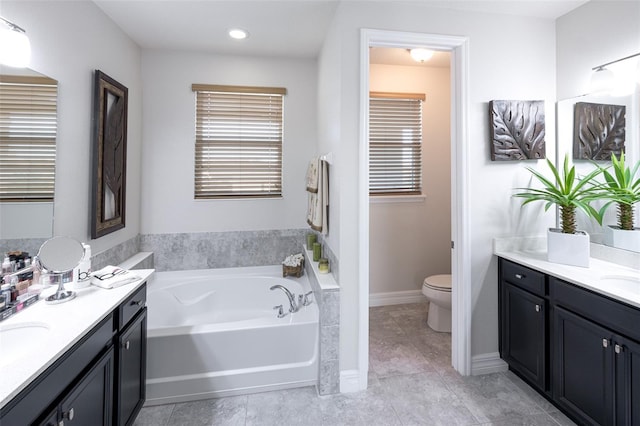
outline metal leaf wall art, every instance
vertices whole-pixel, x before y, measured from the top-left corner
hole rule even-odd
[[[490,102],[491,160],[496,161],[502,161],[536,159],[545,159],[545,124],[544,101],[494,100]]]
[[[574,142],[573,147],[574,159],[603,160],[610,160],[612,154],[619,156],[624,149],[625,145],[626,107],[619,105],[603,104],[579,102],[575,104],[574,125]]]

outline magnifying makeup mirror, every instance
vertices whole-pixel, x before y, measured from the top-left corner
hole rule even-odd
[[[50,239],[44,242],[40,248],[36,257],[35,267],[39,268],[42,272],[49,275],[51,284],[59,284],[55,293],[45,298],[45,302],[53,304],[62,303],[73,299],[77,295],[72,291],[68,291],[64,289],[64,284],[73,280],[73,270],[81,261],[85,253],[83,245],[78,241],[70,237],[59,236]]]

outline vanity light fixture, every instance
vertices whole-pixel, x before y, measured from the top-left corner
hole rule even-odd
[[[30,44],[29,40],[24,29],[0,16],[0,23],[4,24],[4,27],[0,28],[0,64],[18,68],[23,68],[29,65],[31,53]]]
[[[616,79],[613,72],[606,67],[632,58],[640,56],[640,52],[632,55],[609,62],[592,68],[593,72],[591,78],[590,93],[611,92],[615,87]],[[638,65],[640,68],[640,60]]]
[[[247,31],[239,28],[233,28],[228,31],[229,36],[234,39],[238,40],[242,40],[247,38],[249,34],[248,33]]]
[[[433,56],[434,52],[435,51],[423,48],[415,48],[411,49],[408,49],[410,54],[413,59],[417,62],[423,63],[427,61]]]

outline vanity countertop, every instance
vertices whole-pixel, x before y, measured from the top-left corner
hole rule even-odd
[[[142,279],[114,289],[104,289],[92,286],[76,290],[76,298],[68,302],[57,304],[47,304],[42,300],[56,289],[50,288],[42,293],[39,301],[0,323],[0,331],[32,326],[44,332],[32,338],[19,338],[14,341],[0,340],[0,369],[2,376],[0,383],[0,408],[5,405],[68,350],[121,303],[132,294],[153,274],[154,269],[132,271]],[[23,345],[24,349],[6,350],[11,345]]]
[[[547,261],[547,251],[493,250],[496,256],[512,261],[558,278],[581,287],[612,298],[636,307],[640,309],[640,270],[597,259],[592,257],[588,268],[554,263]]]

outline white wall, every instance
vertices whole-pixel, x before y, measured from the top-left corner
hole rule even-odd
[[[464,213],[470,216],[472,296],[472,355],[494,353],[498,350],[497,285],[497,263],[492,254],[492,239],[499,236],[539,233],[555,221],[552,214],[530,216],[533,208],[521,213],[519,202],[512,200],[512,188],[526,185],[528,176],[521,162],[490,162],[488,102],[493,99],[540,99],[548,101],[547,109],[555,99],[555,27],[551,20],[455,11],[414,4],[342,2],[321,52],[319,86],[332,93],[340,93],[340,134],[326,130],[321,126],[334,127],[326,119],[334,116],[332,101],[320,102],[320,146],[335,150],[339,159],[340,191],[338,213],[340,220],[340,236],[328,241],[340,258],[341,311],[340,366],[342,371],[358,369],[358,320],[359,312],[358,291],[360,281],[357,269],[359,228],[358,194],[361,189],[358,184],[359,98],[359,51],[360,29],[365,28],[468,36],[470,40],[468,127],[470,138],[467,149],[469,154],[469,211]],[[552,130],[547,132],[547,152],[553,157],[554,139]],[[553,108],[547,110],[547,129],[554,129]]]
[[[58,124],[54,216],[54,235],[66,235],[91,244],[94,254],[114,246],[139,234],[140,206],[141,104],[140,49],[99,9],[91,2],[24,1],[2,0],[2,16],[25,28],[31,42],[32,55],[31,68],[58,81]],[[91,169],[93,73],[97,68],[121,83],[129,89],[127,151],[126,228],[95,240],[90,240],[91,185],[93,173]]]
[[[591,1],[577,9],[561,17],[556,21],[557,43],[557,99],[560,100],[581,95],[588,94],[592,68],[640,52],[640,1],[613,1]]]
[[[370,197],[370,269],[369,292],[373,294],[403,291],[420,290],[425,277],[436,274],[447,274],[451,272],[451,191],[450,98],[450,68],[443,68],[370,64],[370,91],[425,94],[423,105],[422,182],[424,198],[394,201],[387,197]]]
[[[308,162],[316,153],[316,60],[275,59],[240,57],[168,51],[144,50],[142,57],[144,127],[142,213],[143,221],[141,228],[143,234],[306,228],[306,206],[307,201],[304,182]],[[192,83],[255,86],[287,87],[284,106],[283,173],[283,197],[279,199],[235,200],[194,200],[195,96],[191,89]]]

